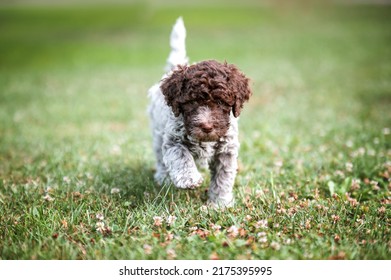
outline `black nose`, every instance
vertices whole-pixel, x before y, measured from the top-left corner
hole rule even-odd
[[[208,133],[212,132],[213,128],[213,125],[209,124],[202,124],[201,127],[200,127],[203,132]]]

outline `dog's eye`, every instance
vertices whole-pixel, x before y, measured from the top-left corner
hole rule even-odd
[[[222,100],[218,100],[217,99],[216,104],[220,106],[225,106],[229,107],[229,105],[225,102]]]

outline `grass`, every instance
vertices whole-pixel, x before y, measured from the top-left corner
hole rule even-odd
[[[391,8],[387,6],[325,6],[320,9],[310,6],[291,7],[263,6],[247,1],[245,6],[201,4],[165,7],[153,4],[135,4],[126,6],[0,7],[0,259],[391,259],[390,220],[390,182],[391,164],[390,155],[391,55],[390,48]],[[183,16],[188,30],[187,49],[192,61],[213,58],[237,64],[252,80],[254,95],[243,112],[240,122],[240,168],[235,187],[237,202],[234,208],[219,211],[205,208],[207,183],[195,191],[181,191],[170,186],[158,187],[152,182],[154,163],[147,113],[147,89],[159,79],[169,50],[168,37],[172,25],[179,14]]]

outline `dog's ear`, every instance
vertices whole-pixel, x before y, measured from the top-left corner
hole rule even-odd
[[[178,117],[181,112],[180,106],[181,102],[180,102],[182,94],[183,85],[185,78],[186,66],[180,66],[175,70],[167,77],[162,80],[160,87],[165,98],[166,102],[171,108],[175,116]]]
[[[232,93],[235,98],[235,102],[233,106],[232,107],[233,114],[236,118],[240,115],[244,102],[249,100],[249,99],[252,94],[252,92],[250,86],[250,82],[248,78],[236,68],[236,66],[231,64],[227,64],[230,70],[229,81],[230,86],[228,87],[233,91]]]

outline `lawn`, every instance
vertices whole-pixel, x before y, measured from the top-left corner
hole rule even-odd
[[[391,259],[391,185],[390,181],[391,167],[391,6],[350,5],[324,6],[294,5],[262,5],[255,1],[246,0],[238,7],[232,0],[225,6],[200,1],[190,5],[175,0],[163,5],[133,1],[127,5],[1,6],[0,11],[0,259]],[[254,93],[240,118],[240,166],[235,186],[236,206],[225,210],[216,210],[206,207],[208,180],[198,190],[184,191],[170,186],[158,187],[153,183],[154,160],[147,112],[147,89],[160,79],[169,51],[168,38],[172,25],[180,14],[184,19],[188,31],[187,50],[192,62],[211,58],[234,63],[251,78]]]

